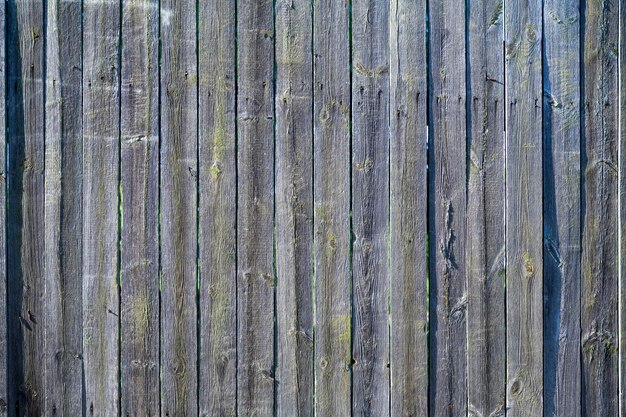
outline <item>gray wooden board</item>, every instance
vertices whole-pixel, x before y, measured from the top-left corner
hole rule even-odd
[[[584,16],[583,51],[584,67],[582,96],[584,113],[581,166],[582,176],[582,203],[581,318],[582,376],[582,415],[618,415],[618,240],[618,171],[618,42],[618,1],[597,2],[585,2]]]
[[[12,243],[7,246],[7,299],[11,300],[7,310],[8,376],[9,381],[8,408],[10,416],[36,416],[44,414],[44,312],[42,300],[45,292],[44,278],[44,143],[45,139],[44,102],[45,59],[44,50],[45,28],[43,3],[32,1],[13,1],[6,3],[6,17],[7,103],[8,185],[7,220],[7,241]]]
[[[276,406],[278,416],[313,416],[313,307],[312,303],[313,253],[313,239],[312,138],[313,134],[312,115],[312,14],[311,2],[307,0],[289,1],[276,1],[276,157],[275,173],[276,177],[275,197],[276,201],[276,266],[277,278],[276,297],[277,325]]]
[[[235,0],[199,2],[199,113],[199,217],[200,319],[200,348],[199,411],[201,416],[236,416],[236,339],[236,313],[236,171],[235,82]]]
[[[196,8],[187,3],[173,0],[162,0],[160,4],[161,62],[160,94],[161,114],[161,142],[160,195],[161,227],[160,231],[161,257],[161,414],[173,416],[196,414],[198,410],[197,391],[198,378],[197,371],[197,180],[198,173],[197,158],[197,74],[196,37]]]
[[[426,104],[427,96],[426,63],[426,23],[424,19],[426,8],[426,1],[393,0],[390,4],[390,114],[390,280],[390,299],[391,319],[390,324],[391,416],[426,416],[428,411],[428,359],[427,238],[427,149]]]
[[[429,3],[430,45],[430,90],[429,181],[430,309],[430,381],[429,390],[431,415],[464,416],[467,410],[466,365],[466,314],[467,304],[466,281],[466,75],[464,28],[466,24],[464,8],[454,0],[445,0]]]
[[[7,261],[6,257],[7,243],[7,213],[6,206],[7,200],[6,196],[7,186],[6,157],[7,132],[6,125],[6,72],[5,49],[6,2],[0,2],[0,64],[0,110],[0,363],[5,366],[0,366],[0,417],[7,417],[8,400],[7,395],[8,391],[7,346],[7,268]]]
[[[626,414],[626,372],[626,315],[623,307],[626,300],[626,189],[626,76],[626,1],[619,0],[620,29],[619,62],[619,115],[620,125],[619,148],[619,177],[618,181],[619,197],[619,254],[620,265],[619,274],[619,305],[622,306],[619,318],[619,350],[620,354],[619,373],[620,382],[619,412],[621,416]]]
[[[544,415],[559,417],[581,417],[580,308],[580,203],[581,199],[580,184],[581,173],[580,168],[580,34],[579,1],[564,2],[557,0],[545,0],[543,20],[544,29],[543,94],[544,187],[543,192],[544,238],[544,378]]]
[[[68,416],[80,415],[83,411],[82,348],[82,175],[83,164],[82,109],[82,26],[81,21],[82,7],[80,2],[47,1],[46,18],[46,108],[45,183],[45,357],[45,415]]]
[[[159,15],[158,2],[153,0],[123,1],[122,7],[121,92],[121,161],[120,170],[122,201],[121,211],[122,223],[121,235],[120,354],[121,379],[120,383],[121,411],[122,416],[157,416],[160,410],[159,383],[159,251],[158,243],[159,150],[159,80],[158,57]]]
[[[314,199],[315,327],[314,341],[315,351],[315,414],[320,417],[351,416],[351,292],[350,258],[351,251],[350,216],[350,96],[349,2],[322,0],[313,2],[313,28],[314,78],[313,83],[314,105],[313,113],[314,131]]]

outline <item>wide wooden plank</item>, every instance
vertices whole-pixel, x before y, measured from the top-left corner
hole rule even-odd
[[[236,416],[236,346],[237,340],[236,265],[236,156],[235,85],[236,81],[235,64],[235,0],[213,2],[209,1],[199,3],[199,114],[199,148],[200,176],[199,180],[200,206],[199,214],[200,276],[200,386],[199,411],[201,416]]]
[[[45,195],[45,415],[68,416],[79,416],[83,411],[82,351],[83,342],[82,323],[82,171],[83,167],[82,94],[82,8],[80,3],[54,0],[47,2],[46,19],[46,100]]]
[[[465,9],[454,0],[443,0],[429,4],[430,43],[430,85],[429,184],[430,306],[430,388],[430,415],[464,416],[467,410],[466,367],[466,312],[467,304],[466,281],[466,83],[465,42]]]
[[[120,4],[116,2],[86,1],[83,6],[83,219],[83,318],[83,362],[86,409],[90,416],[105,416],[116,415],[119,411],[119,261],[118,256],[119,220],[119,88]]]
[[[507,416],[542,416],[543,410],[543,254],[542,178],[542,104],[543,100],[542,83],[542,0],[524,0],[505,4],[505,17],[506,135],[506,250],[507,280],[506,284],[507,312]]]
[[[6,280],[7,264],[6,254],[7,244],[6,238],[7,226],[6,193],[7,189],[6,154],[6,146],[7,142],[6,129],[6,64],[0,67],[0,363],[7,364],[7,284]],[[8,413],[7,407],[8,403],[8,381],[7,377],[8,369],[4,366],[0,368],[0,417],[6,417]],[[6,2],[0,2],[0,47],[0,62],[5,63],[5,51]]]
[[[483,416],[495,416],[505,412],[505,311],[504,184],[504,111],[503,0],[489,0],[469,2],[468,65],[469,70],[468,99],[468,131],[467,212],[467,348],[468,408],[470,415]]]
[[[314,95],[314,249],[315,271],[314,289],[315,309],[315,333],[314,337],[315,355],[315,415],[320,416],[351,416],[351,345],[352,341],[351,286],[350,258],[351,254],[350,207],[350,123],[351,107],[349,28],[349,3],[330,0],[322,0],[313,3]]]
[[[122,416],[155,416],[159,414],[159,249],[158,244],[159,150],[159,87],[158,54],[159,14],[158,2],[154,0],[134,0],[122,2],[121,97],[121,160],[120,171],[122,199],[121,214],[122,218],[120,263],[121,267],[120,316],[121,349],[120,358],[121,378],[120,382],[121,412]]]
[[[8,184],[7,221],[7,242],[12,242],[7,247],[7,288],[8,364],[7,368],[9,385],[8,400],[9,416],[35,416],[44,414],[44,321],[43,297],[45,292],[44,277],[44,166],[45,114],[44,91],[45,63],[44,45],[45,31],[43,2],[23,0],[6,3],[6,25],[7,104]]]
[[[237,103],[238,145],[237,273],[238,339],[237,343],[238,357],[237,384],[238,388],[237,411],[239,415],[269,416],[273,414],[274,406],[275,369],[274,346],[275,275],[274,266],[274,168],[274,87],[273,82],[274,60],[274,41],[273,2],[269,0],[237,0],[238,19],[237,23],[238,45],[237,53],[238,89]]]
[[[583,204],[582,208],[581,313],[582,381],[583,386],[582,415],[618,415],[618,189],[618,49],[619,3],[615,0],[598,2],[585,2],[583,43],[584,74],[582,96],[584,107],[584,132],[582,148],[584,153],[581,160]]]
[[[580,223],[581,179],[580,164],[580,32],[579,1],[564,2],[557,0],[545,0],[543,20],[544,30],[543,106],[544,176],[543,204],[544,226],[544,384],[544,415],[563,417],[568,416],[581,417],[580,308],[580,242],[581,230]]]
[[[428,416],[428,362],[427,223],[427,123],[426,105],[427,95],[425,1],[392,0],[390,4],[390,114],[390,256],[391,278],[390,287],[391,331],[390,335],[391,397],[391,416]]]
[[[313,363],[313,307],[312,303],[313,255],[313,223],[312,152],[313,148],[312,93],[312,9],[310,1],[300,0],[276,1],[276,89],[275,93],[276,113],[276,164],[275,168],[276,230],[276,269],[277,277],[276,300],[277,322],[277,361],[276,366],[277,392],[276,407],[278,416],[313,416],[313,392],[314,386]]]
[[[160,4],[161,60],[160,98],[161,110],[161,167],[160,171],[161,255],[161,414],[173,416],[196,414],[198,405],[197,396],[197,241],[197,180],[198,175],[197,152],[197,101],[196,4],[172,0],[162,0]]]

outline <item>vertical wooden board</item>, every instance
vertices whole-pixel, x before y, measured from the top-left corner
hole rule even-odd
[[[507,416],[541,416],[543,412],[543,278],[542,199],[542,62],[542,2],[538,0],[524,0],[505,4],[505,22],[506,128],[507,135],[506,154],[506,224],[507,280],[506,285],[507,317]]]
[[[88,416],[103,416],[116,415],[119,411],[119,288],[118,253],[119,207],[119,97],[119,22],[120,4],[116,1],[105,2],[89,0],[84,3],[83,31],[83,238],[83,345],[85,404]]]
[[[161,75],[160,79],[161,131],[160,209],[161,213],[161,337],[161,414],[173,416],[197,414],[197,283],[197,109],[196,3],[171,0],[161,0]]]
[[[350,99],[351,95],[349,26],[350,14],[348,1],[321,0],[313,2],[314,104],[313,118],[314,128],[314,278],[315,328],[314,334],[315,416],[351,416],[351,283],[350,260],[351,251],[350,216]]]
[[[129,0],[122,3],[121,98],[121,156],[120,174],[122,199],[121,214],[122,219],[120,260],[121,272],[120,305],[120,358],[121,378],[120,382],[121,414],[125,416],[157,416],[160,410],[159,377],[159,264],[158,230],[159,166],[159,80],[158,57],[159,15],[158,0]]]
[[[581,323],[583,415],[618,415],[618,409],[618,241],[618,174],[617,170],[618,162],[618,47],[619,5],[617,0],[585,2],[583,43],[584,73],[583,91],[584,115],[583,155],[581,159],[583,203],[582,211],[582,249],[581,272],[582,276]]]
[[[237,103],[238,135],[238,170],[237,251],[238,361],[237,381],[238,385],[237,411],[239,415],[269,416],[273,414],[275,377],[274,340],[275,281],[274,272],[274,177],[273,173],[274,149],[274,88],[273,81],[274,59],[274,35],[273,2],[269,0],[238,0],[237,6],[238,14],[237,30],[238,36],[238,88]]]
[[[619,13],[620,18],[619,25],[619,107],[619,148],[618,152],[619,158],[619,177],[618,181],[619,197],[619,281],[619,345],[619,416],[626,416],[626,314],[625,310],[626,302],[626,0],[619,0]]]
[[[276,298],[278,351],[276,367],[277,391],[277,416],[312,416],[314,380],[313,373],[313,307],[312,303],[313,253],[313,239],[312,138],[313,134],[312,121],[312,10],[311,1],[278,0],[276,4],[276,164],[275,168],[276,182],[276,265],[277,279]]]
[[[200,416],[236,416],[237,309],[236,296],[236,138],[235,107],[236,92],[235,53],[235,0],[199,2],[199,110],[200,212],[199,230],[200,256],[199,262],[200,272],[200,389],[199,408]]]
[[[83,163],[82,110],[82,5],[78,2],[52,0],[47,2],[46,21],[46,131],[45,164],[45,337],[45,415],[75,416],[83,413],[82,346],[82,176]]]
[[[7,246],[7,307],[8,378],[10,382],[8,396],[8,410],[10,416],[35,416],[44,414],[44,320],[43,297],[45,292],[44,283],[44,173],[45,109],[44,97],[45,63],[44,45],[45,31],[43,2],[22,0],[7,2],[6,52],[7,56],[7,124],[8,164],[7,241],[12,243]]]
[[[465,7],[454,0],[444,0],[429,3],[430,45],[430,87],[429,184],[430,306],[430,342],[429,346],[430,368],[430,415],[462,416],[467,413],[466,362],[466,312],[467,304],[466,281],[466,88],[465,35]]]
[[[468,89],[468,128],[467,229],[467,342],[468,416],[495,416],[505,412],[505,377],[506,373],[505,326],[504,169],[504,103],[503,0],[475,1],[468,2],[468,68],[469,72]]]
[[[391,315],[390,354],[391,378],[391,416],[428,416],[428,370],[427,221],[427,126],[426,101],[427,97],[425,1],[393,0],[390,4],[390,145],[390,293]]]
[[[6,6],[6,2],[0,2],[0,64],[0,109],[0,363],[4,365],[0,367],[0,417],[7,417],[8,400],[7,395],[8,389],[7,366],[7,280],[6,239],[7,225],[6,194],[7,188],[6,180],[7,176],[6,167],[6,131],[6,76],[5,45]]]
[[[581,417],[580,308],[580,199],[580,126],[580,34],[579,1],[565,2],[557,0],[545,0],[543,19],[544,42],[543,83],[544,187],[543,195],[544,235],[544,379],[544,416],[564,416]]]

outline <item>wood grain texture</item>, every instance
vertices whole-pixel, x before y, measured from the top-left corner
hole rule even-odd
[[[82,94],[82,26],[81,21],[82,7],[79,2],[47,1],[46,18],[46,104],[45,189],[45,411],[44,415],[67,416],[77,416],[83,413],[82,310],[82,171],[83,167]]]
[[[271,416],[274,412],[275,368],[274,346],[275,330],[274,210],[274,34],[273,2],[269,0],[237,0],[238,16],[237,28],[238,38],[238,85],[237,108],[238,130],[238,166],[237,255],[238,361],[237,384],[238,388],[237,415]]]
[[[496,416],[505,412],[505,377],[506,373],[505,350],[505,301],[504,176],[504,99],[503,0],[469,1],[468,65],[469,69],[467,119],[468,132],[467,211],[467,343],[468,413],[469,417]]]
[[[542,61],[542,5],[540,0],[525,0],[505,6],[506,135],[506,221],[507,283],[506,287],[507,311],[507,416],[543,416],[543,254],[542,177]]]
[[[198,379],[197,370],[197,180],[198,173],[197,152],[197,104],[196,8],[187,3],[173,0],[161,0],[161,67],[160,90],[161,116],[161,167],[160,171],[161,253],[161,414],[172,416],[198,414],[197,390]]]
[[[235,0],[215,2],[200,2],[199,17],[199,142],[200,177],[199,181],[200,205],[199,218],[200,270],[200,389],[199,408],[200,416],[235,416],[237,399],[236,374],[237,347],[236,248],[236,125],[235,12]]]
[[[466,325],[467,295],[466,288],[466,112],[466,53],[464,33],[461,29],[466,27],[464,8],[455,0],[445,0],[429,3],[430,43],[430,89],[429,181],[430,309],[430,336],[429,353],[431,369],[429,391],[431,416],[460,416],[467,414]]]
[[[155,416],[159,414],[160,406],[159,375],[159,263],[158,218],[159,188],[159,78],[158,55],[159,17],[158,2],[153,0],[123,1],[121,34],[122,38],[121,61],[121,160],[120,171],[122,199],[121,214],[122,219],[120,260],[121,266],[120,319],[121,415],[126,416]]]
[[[626,0],[619,0],[620,32],[619,55],[619,130],[619,148],[618,152],[619,158],[618,186],[619,194],[619,235],[618,239],[619,245],[619,306],[619,361],[619,416],[626,416],[626,357],[624,353],[626,349],[626,312],[624,306],[626,299]]]
[[[613,0],[585,2],[583,44],[584,73],[583,78],[584,130],[582,148],[581,169],[583,173],[582,196],[581,324],[582,368],[582,415],[618,415],[618,240],[618,108],[618,30],[619,23],[618,2]]]
[[[392,0],[390,4],[390,114],[390,278],[391,331],[390,335],[391,397],[391,416],[428,416],[428,356],[427,235],[427,121],[426,106],[427,95],[426,64],[426,1]]]
[[[314,35],[314,109],[313,113],[314,129],[314,195],[315,325],[315,415],[322,417],[351,416],[351,343],[352,337],[350,249],[351,242],[350,223],[350,97],[349,1],[322,0],[314,2]]]
[[[8,413],[8,389],[7,348],[7,259],[7,211],[6,207],[7,199],[6,147],[7,143],[6,104],[6,38],[5,34],[6,20],[6,2],[0,2],[0,47],[0,69],[0,362],[6,366],[0,366],[0,417],[6,417]]]
[[[275,195],[276,203],[276,262],[277,282],[276,295],[277,327],[277,344],[278,350],[276,367],[277,393],[277,416],[313,416],[314,377],[313,372],[313,215],[312,149],[313,143],[312,53],[312,9],[310,1],[278,0],[276,4],[276,163],[275,167],[276,183]]]
[[[7,246],[7,299],[11,301],[7,309],[8,379],[11,383],[8,394],[8,410],[10,416],[39,416],[44,414],[44,318],[43,297],[45,292],[44,275],[44,162],[45,122],[44,83],[45,79],[44,50],[45,28],[43,3],[39,1],[12,1],[6,3],[6,15],[7,105],[8,185],[7,220],[7,241],[12,243]]]
[[[581,199],[580,180],[580,130],[581,126],[580,109],[580,21],[578,1],[567,2],[545,0],[543,22],[544,28],[543,93],[544,189],[543,195],[544,233],[544,385],[544,415],[559,417],[581,417],[580,309],[580,262],[581,250],[580,203]]]
[[[119,225],[119,91],[120,4],[116,1],[110,2],[88,1],[83,6],[83,210],[83,301],[83,347],[85,399],[86,414],[92,416],[104,416],[117,415],[119,408],[119,263],[118,255]]]

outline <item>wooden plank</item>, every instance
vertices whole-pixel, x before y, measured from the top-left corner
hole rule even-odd
[[[6,103],[6,63],[5,58],[6,44],[5,40],[6,36],[5,28],[6,24],[6,2],[0,2],[0,62],[4,64],[0,66],[0,363],[7,364],[7,300],[7,261],[6,257],[7,253],[7,212],[6,208],[7,196],[6,147],[7,142]],[[0,367],[0,417],[6,417],[8,413],[8,390],[7,365]]]
[[[542,102],[542,2],[538,0],[525,0],[514,3],[507,3],[505,9],[506,130],[507,134],[506,155],[506,223],[507,281],[506,285],[507,317],[507,416],[541,416],[543,412],[543,253],[542,203]]]
[[[161,108],[161,172],[160,176],[161,242],[161,370],[162,374],[161,395],[161,415],[189,415],[198,413],[197,388],[197,210],[197,94],[196,9],[191,3],[172,0],[162,0],[161,5],[161,82],[160,86]]]
[[[83,413],[82,312],[82,183],[81,178],[83,166],[82,95],[82,8],[80,3],[55,0],[47,2],[46,20],[46,101],[45,192],[45,360],[45,415],[76,416]]]
[[[427,123],[426,105],[427,95],[425,1],[392,0],[390,4],[390,134],[390,256],[391,278],[390,287],[391,331],[390,336],[391,394],[391,416],[428,416],[428,359],[427,226]]]
[[[618,415],[618,241],[618,153],[618,34],[619,18],[617,1],[587,2],[584,11],[584,78],[583,87],[584,117],[583,156],[581,162],[583,174],[582,241],[582,252],[581,269],[582,273],[581,310],[582,382],[583,386],[582,415]]]
[[[464,7],[460,7],[456,0],[445,0],[429,4],[430,43],[430,70],[431,94],[430,98],[429,171],[429,183],[430,307],[430,385],[429,389],[430,415],[460,416],[467,414],[466,361],[466,312],[467,304],[466,281],[466,88],[465,38],[463,29],[466,25]]]
[[[313,307],[312,303],[313,253],[313,227],[312,138],[313,134],[312,105],[312,9],[310,1],[276,1],[276,89],[275,93],[276,113],[276,195],[276,264],[277,280],[276,297],[278,354],[276,366],[277,392],[277,416],[313,416],[314,377],[313,372]]]
[[[85,407],[90,416],[118,415],[119,410],[119,285],[118,254],[119,202],[119,99],[119,20],[120,6],[118,2],[87,1],[83,6],[83,206],[83,301],[83,344]]]
[[[236,284],[236,136],[235,108],[236,104],[235,45],[235,0],[215,2],[200,2],[199,17],[199,113],[200,209],[199,213],[200,275],[200,387],[199,410],[201,416],[236,416],[237,305]]]
[[[121,161],[120,170],[122,201],[121,214],[122,218],[120,263],[121,267],[120,312],[121,351],[120,356],[121,378],[120,382],[121,412],[122,416],[155,416],[159,414],[160,399],[159,388],[159,249],[158,244],[159,152],[159,88],[158,53],[159,15],[158,2],[154,0],[135,0],[122,2],[121,97]]]
[[[468,64],[469,68],[467,118],[468,134],[467,223],[467,346],[468,409],[469,415],[484,416],[504,415],[506,362],[505,341],[505,306],[504,149],[504,75],[503,36],[503,0],[469,2]]]
[[[543,20],[544,34],[543,102],[544,178],[543,208],[544,222],[544,384],[544,416],[581,417],[580,308],[580,200],[580,143],[580,22],[578,1],[564,2],[557,0],[545,0]]]
[[[314,98],[314,243],[315,279],[314,283],[315,321],[314,341],[315,351],[315,416],[351,416],[351,344],[352,338],[350,250],[351,243],[350,220],[350,123],[351,107],[349,30],[350,14],[348,2],[322,0],[313,2]]]
[[[239,415],[251,415],[266,416],[273,414],[275,377],[274,336],[275,285],[273,248],[274,182],[273,168],[274,152],[274,90],[273,86],[274,44],[273,1],[268,0],[238,0],[237,6],[238,14],[237,30],[238,36],[238,85],[237,108],[238,132],[238,182],[237,239],[238,263],[237,267],[238,327],[238,361],[237,384],[238,388],[237,411]]]
[[[626,354],[626,314],[625,310],[626,300],[626,96],[625,92],[626,84],[626,4],[625,0],[619,0],[619,13],[620,18],[619,25],[619,118],[619,172],[618,184],[619,196],[619,249],[619,301],[619,361],[619,416],[626,416]]]
[[[45,292],[44,279],[44,163],[45,119],[44,87],[45,67],[44,43],[45,31],[43,1],[23,1],[6,2],[7,12],[6,43],[8,95],[7,116],[8,170],[7,241],[12,243],[7,247],[7,262],[8,336],[8,378],[10,382],[8,396],[9,416],[40,415],[44,414],[44,313],[42,300]]]

